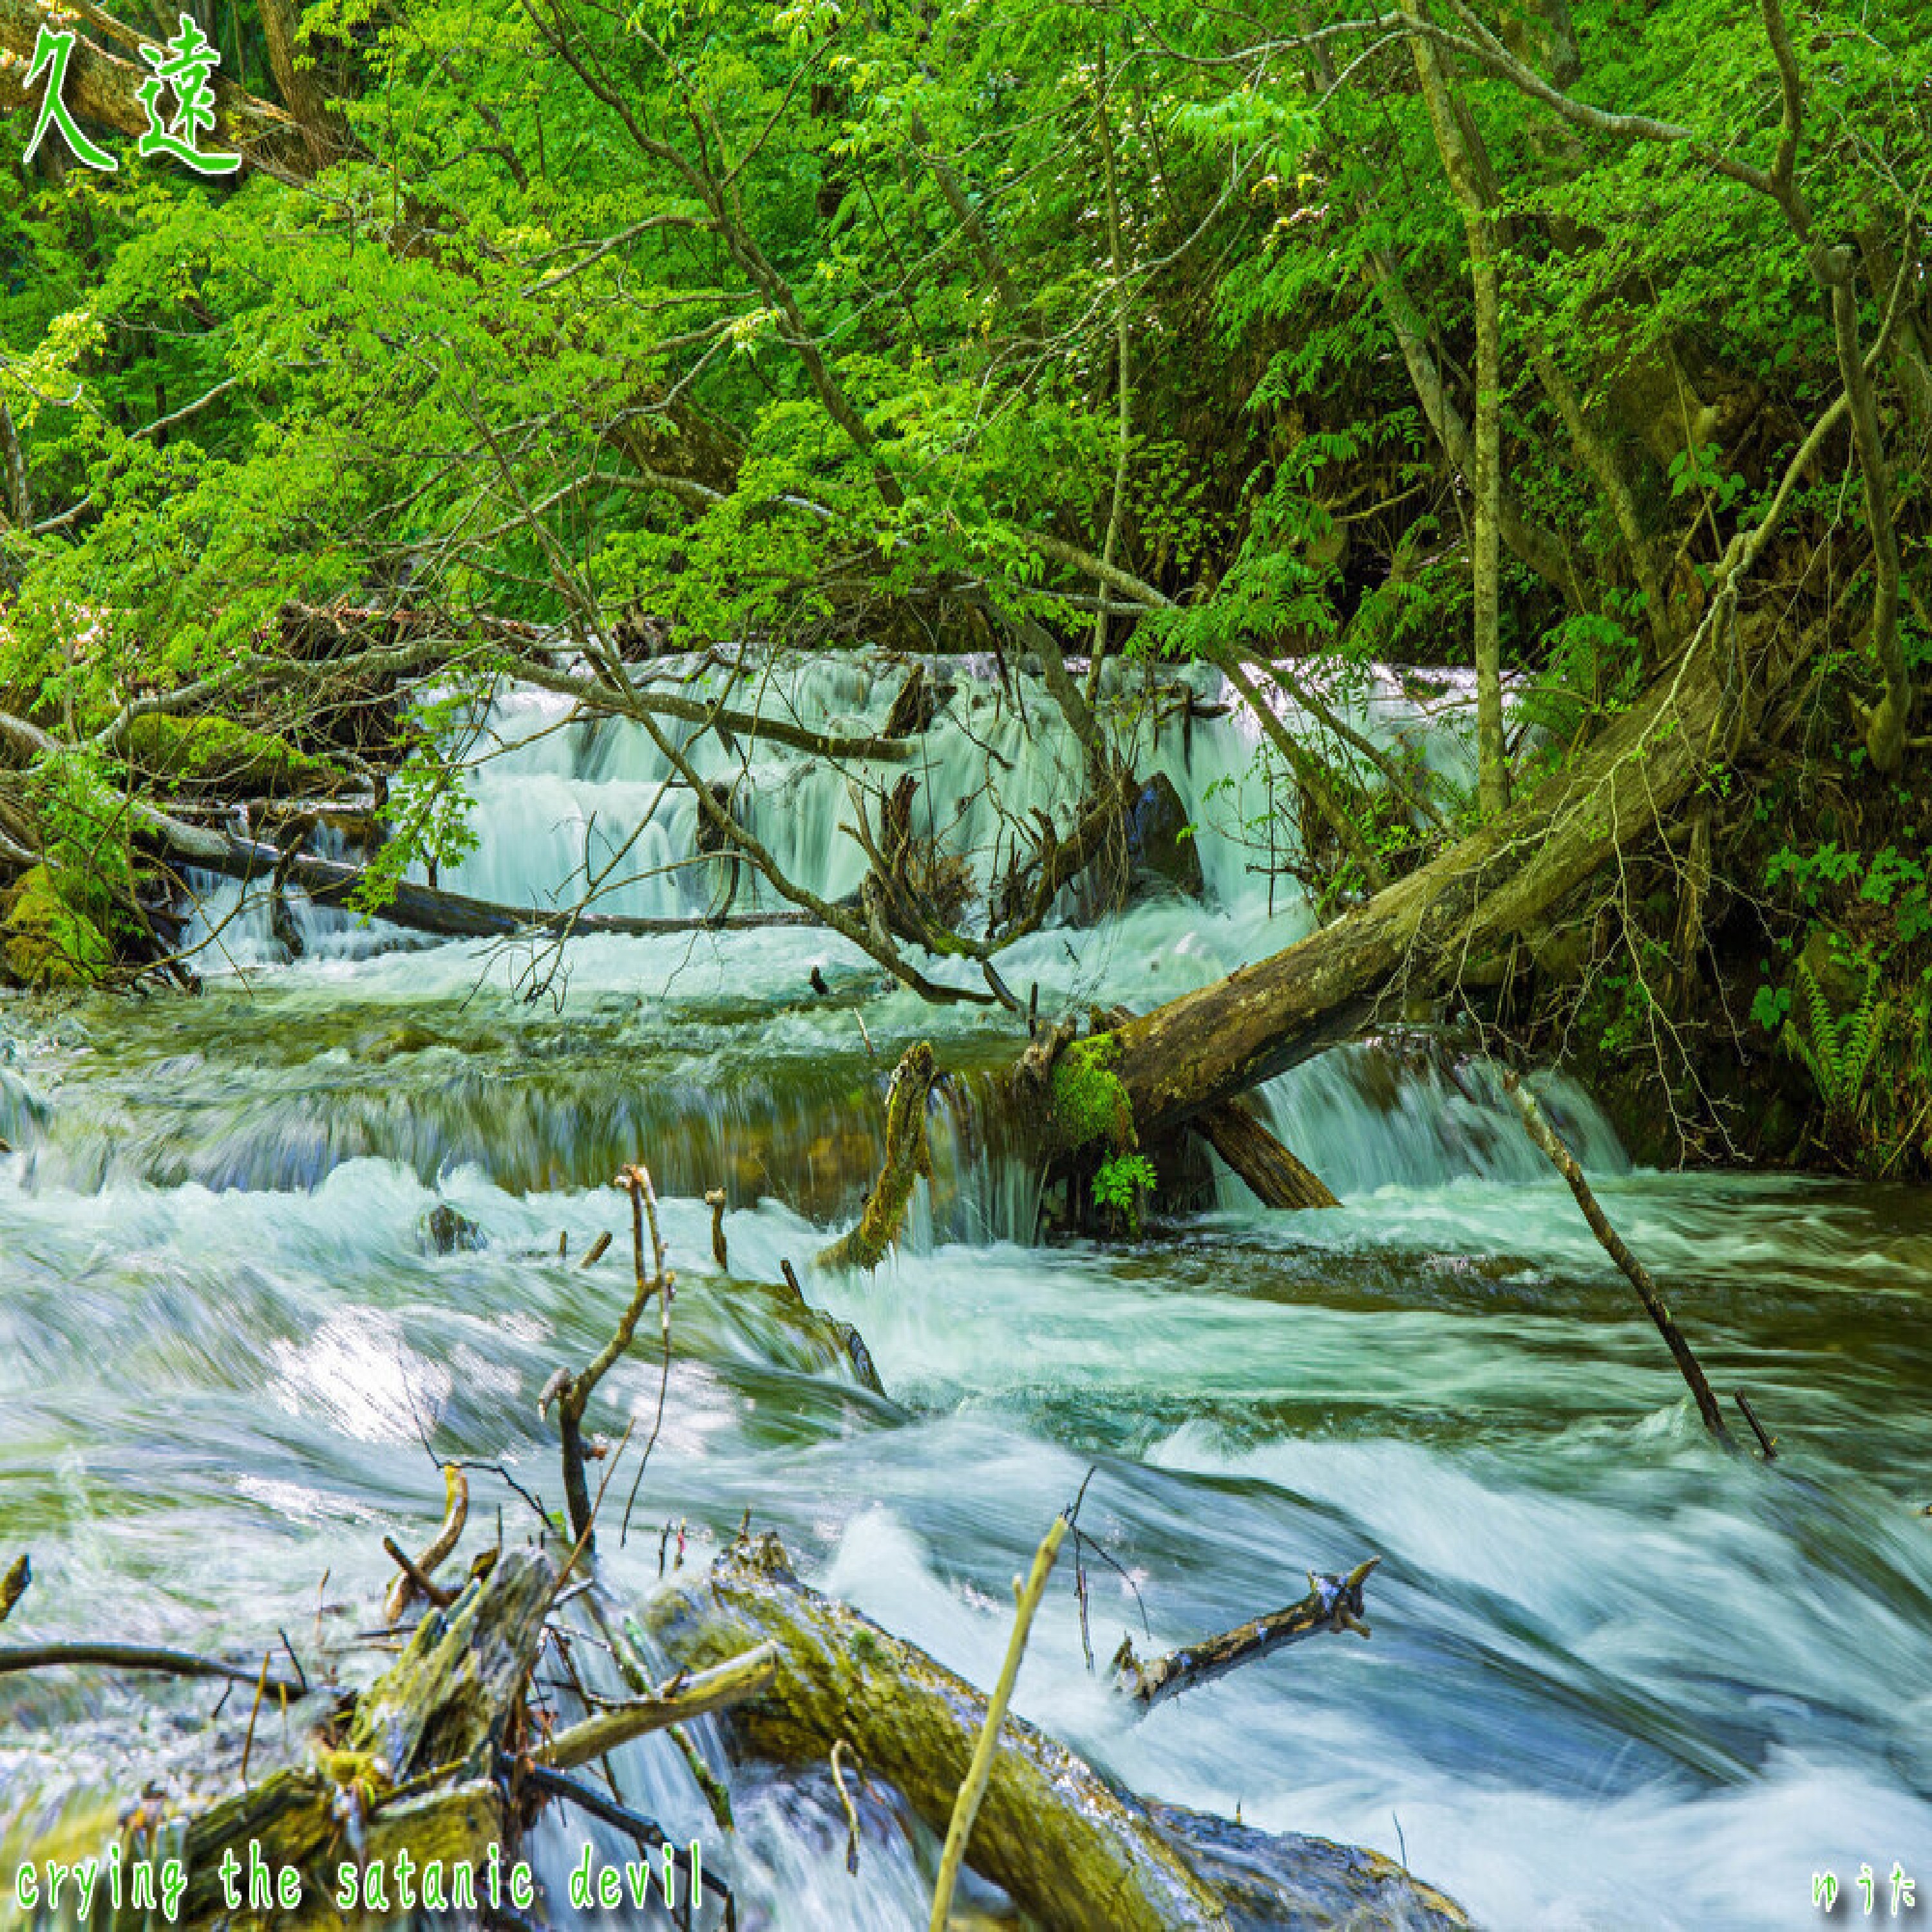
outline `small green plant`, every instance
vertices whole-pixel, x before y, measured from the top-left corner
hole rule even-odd
[[[1868,968],[1864,988],[1856,1007],[1841,1016],[1836,1015],[1810,964],[1802,957],[1796,965],[1796,978],[1802,1003],[1796,1005],[1804,1024],[1786,1018],[1779,1035],[1783,1046],[1806,1068],[1826,1105],[1828,1130],[1835,1136],[1855,1132],[1864,1108],[1871,1071],[1891,1019],[1890,1006],[1877,998],[1878,975]]]
[[[1092,1179],[1092,1194],[1096,1205],[1124,1214],[1132,1227],[1138,1228],[1138,1202],[1142,1195],[1154,1189],[1157,1177],[1151,1160],[1144,1154],[1137,1152],[1112,1156],[1101,1164]]]
[[[1157,1184],[1151,1160],[1138,1150],[1130,1095],[1112,1066],[1118,1056],[1118,1042],[1112,1034],[1103,1032],[1069,1045],[1055,1064],[1052,1079],[1052,1103],[1061,1139],[1070,1149],[1100,1143],[1109,1150],[1092,1177],[1091,1192],[1096,1205],[1118,1216],[1132,1233],[1139,1232],[1141,1201]]]

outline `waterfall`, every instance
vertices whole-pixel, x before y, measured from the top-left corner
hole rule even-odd
[[[969,1010],[928,1010],[832,933],[801,928],[573,941],[566,961],[541,944],[439,944],[290,892],[283,926],[301,946],[292,965],[262,891],[198,878],[190,939],[208,938],[208,969],[357,986],[371,997],[460,997],[492,975],[610,1017],[596,1051],[564,1070],[530,1061],[543,1042],[529,1034],[514,1065],[453,1061],[446,1080],[399,1089],[378,1071],[331,1067],[299,1093],[268,1092],[217,1126],[147,1117],[136,1133],[46,1155],[70,1180],[130,1166],[148,1179],[244,1187],[314,1186],[340,1160],[374,1154],[403,1162],[426,1181],[466,1164],[517,1190],[594,1184],[644,1147],[674,1192],[724,1184],[747,1202],[772,1194],[818,1219],[854,1210],[878,1159],[878,1108],[867,1102],[904,1040],[931,1034],[948,1064],[998,1064],[1011,1054],[1010,1028]],[[1087,923],[1068,891],[1053,921],[1002,956],[1003,976],[1049,1012],[1118,1002],[1142,1010],[1294,942],[1317,923],[1293,867],[1300,856],[1294,794],[1268,766],[1256,722],[1218,673],[1130,663],[1108,665],[1100,698],[1138,774],[1171,784],[1200,864],[1199,900],[1158,891]],[[595,886],[595,910],[670,920],[778,909],[784,902],[747,864],[700,851],[698,802],[640,724],[619,718],[580,718],[568,697],[517,683],[496,688],[446,748],[470,764],[472,850],[439,875],[448,890],[514,906],[568,907]],[[1079,752],[1037,676],[980,659],[931,658],[919,667],[944,700],[911,764],[839,764],[764,739],[748,743],[678,726],[699,778],[728,792],[734,812],[790,878],[833,901],[856,894],[868,861],[853,836],[851,786],[916,780],[916,829],[969,859],[982,899],[1020,825],[1071,828],[1083,780]],[[1475,1178],[1540,1179],[1538,1158],[1486,1074],[1425,1033],[1342,1048],[1269,1084],[1261,1099],[1280,1135],[1345,1198]],[[648,686],[854,739],[879,734],[907,670],[831,655],[760,661],[659,661]],[[933,1119],[938,1178],[915,1210],[912,1241],[1033,1238],[1041,1206],[1036,1176],[972,1139],[959,1090]],[[1356,733],[1456,787],[1469,782],[1465,676],[1375,669],[1324,694]],[[713,1014],[764,1021],[760,1064],[734,1048],[710,1078],[658,1077],[624,1030],[647,1008],[660,1031],[674,1009],[682,1038]],[[1551,1094],[1586,1164],[1613,1172],[1628,1165],[1606,1120],[1573,1083]],[[1214,1162],[1221,1206],[1247,1205],[1246,1191]],[[1318,728],[1280,692],[1274,700],[1292,729]],[[340,837],[323,830],[320,850],[342,856]]]

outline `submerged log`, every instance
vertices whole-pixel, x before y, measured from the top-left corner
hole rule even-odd
[[[1141,1801],[1023,1720],[1008,1718],[974,1828],[969,1862],[1034,1920],[1078,1932],[1120,1932],[1205,1924],[1226,1927],[1397,1924],[1418,1928],[1465,1928],[1469,1922],[1451,1901],[1379,1855],[1291,1834],[1270,1837]],[[788,1766],[821,1765],[842,1737],[873,1775],[890,1780],[934,1832],[945,1832],[988,1708],[985,1696],[919,1649],[796,1581],[775,1538],[739,1543],[704,1574],[677,1579],[645,1606],[644,1618],[676,1660],[697,1670],[768,1641],[778,1646],[772,1686],[738,1708],[732,1724],[752,1752]]]

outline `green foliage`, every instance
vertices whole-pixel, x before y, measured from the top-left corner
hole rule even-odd
[[[1155,1188],[1157,1177],[1151,1160],[1142,1153],[1112,1156],[1096,1169],[1091,1183],[1092,1196],[1097,1206],[1118,1212],[1126,1218],[1130,1226],[1138,1228],[1140,1199]]]
[[[328,774],[326,764],[295,752],[282,738],[217,717],[174,718],[164,714],[148,714],[133,721],[128,734],[128,755],[135,765],[179,783],[202,784],[254,796],[291,790],[321,782]]]
[[[1779,1034],[1786,1022],[1793,1001],[1790,988],[1774,987],[1767,982],[1760,984],[1755,990],[1750,1014],[1752,1022],[1770,1034]]]
[[[1780,1034],[1782,1045],[1806,1068],[1826,1107],[1828,1121],[1840,1129],[1856,1126],[1868,1102],[1869,1078],[1892,1018],[1892,1008],[1880,996],[1880,979],[1865,962],[1864,988],[1855,1007],[1842,1015],[1836,1014],[1808,961],[1801,958],[1796,967],[1802,1024],[1786,1018]]]
[[[1808,852],[1798,852],[1786,844],[1771,856],[1766,868],[1766,884],[1772,890],[1787,886],[1796,899],[1808,910],[1814,910],[1830,889],[1844,885],[1856,877],[1863,863],[1860,855],[1832,840]]]

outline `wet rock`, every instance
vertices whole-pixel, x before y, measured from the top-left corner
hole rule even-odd
[[[428,1251],[440,1255],[479,1250],[485,1245],[486,1238],[476,1224],[447,1202],[441,1202],[423,1217],[420,1231]]]
[[[0,1064],[0,1150],[13,1151],[33,1147],[41,1139],[50,1114],[46,1102],[9,1068]]]
[[[1167,896],[1200,901],[1205,895],[1205,880],[1187,814],[1173,783],[1162,773],[1146,780],[1123,812],[1120,839],[1112,842],[1083,874],[1074,890],[1076,922],[1084,926],[1131,904]]]
[[[1163,774],[1157,774],[1148,781],[1126,812],[1127,854],[1130,869],[1129,900],[1164,890],[1198,901],[1205,892],[1204,876],[1188,816],[1173,783]]]

